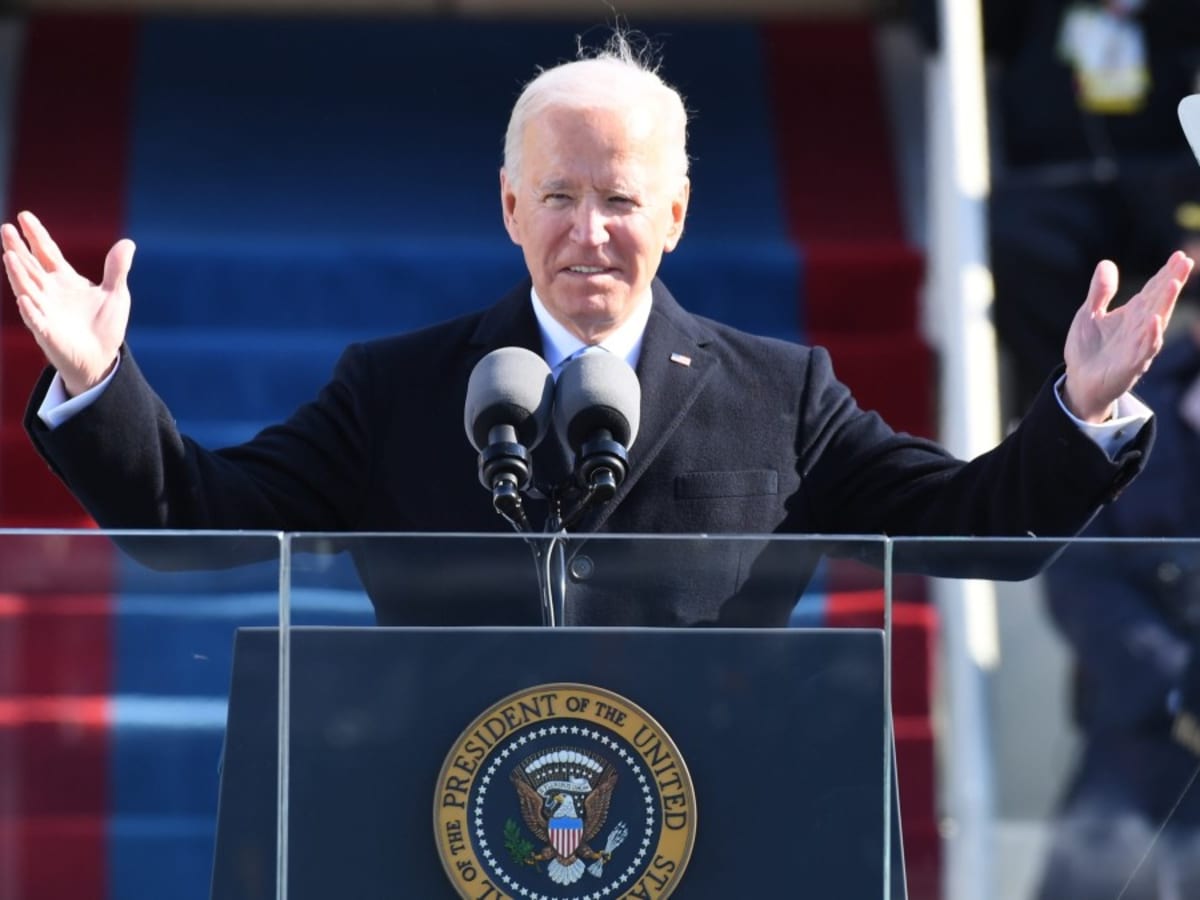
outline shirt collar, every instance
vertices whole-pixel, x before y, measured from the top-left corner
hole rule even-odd
[[[531,301],[541,334],[545,360],[552,370],[567,357],[586,344],[550,315],[535,289],[531,288]],[[647,296],[644,301],[637,303],[633,313],[621,326],[598,344],[606,350],[624,359],[632,367],[636,367],[652,305],[651,297]]]

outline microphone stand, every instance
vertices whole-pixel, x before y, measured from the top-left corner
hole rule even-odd
[[[565,626],[566,560],[567,529],[575,525],[590,507],[607,502],[612,498],[627,469],[626,449],[604,434],[584,447],[590,461],[582,468],[583,486],[579,488],[571,479],[551,490],[548,498],[549,510],[542,539],[535,538],[523,507],[519,487],[514,479],[502,477],[493,481],[493,507],[519,533],[523,535],[534,557],[542,615],[543,626],[552,628]],[[569,512],[562,513],[567,501],[572,501]]]
[[[539,539],[533,533],[515,481],[498,477],[493,486],[493,507],[518,533],[523,535],[533,554],[538,585],[543,627],[563,627],[565,615],[566,572],[565,551],[568,524],[577,521],[587,498],[574,508],[568,522],[562,516],[562,492],[569,484],[552,491],[548,498],[549,512],[545,527],[545,536]]]
[[[541,565],[538,569],[542,608],[543,625],[552,628],[565,626],[566,563],[565,554],[567,537],[566,525],[561,516],[561,501],[556,490],[550,500],[550,511],[545,528],[546,538],[534,550],[535,559],[542,554]]]

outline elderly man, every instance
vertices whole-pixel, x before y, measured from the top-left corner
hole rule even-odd
[[[630,560],[587,533],[1072,535],[1137,472],[1151,440],[1150,412],[1127,394],[1161,347],[1162,332],[1193,261],[1176,252],[1128,305],[1109,311],[1118,276],[1112,263],[1100,262],[1066,344],[1066,372],[1046,387],[1023,423],[1000,447],[966,464],[935,445],[892,431],[877,415],[859,410],[823,350],[755,337],[687,313],[655,277],[662,257],[680,241],[690,197],[682,99],[618,37],[601,54],[546,70],[525,87],[512,112],[500,181],[504,225],[524,255],[530,278],[489,309],[424,330],[351,346],[318,398],[244,445],[208,452],[177,433],[171,416],[143,378],[124,339],[130,303],[126,282],[135,247],[126,239],[113,246],[98,287],[75,274],[43,227],[27,212],[3,229],[4,263],[23,318],[51,363],[37,387],[26,427],[41,453],[103,527],[387,532],[505,530],[477,481],[475,453],[463,436],[462,413],[468,378],[482,356],[506,345],[534,350],[553,366],[584,345],[598,344],[634,364],[642,387],[641,430],[629,453],[629,473],[611,501],[584,516],[568,554],[572,599],[566,619],[575,624],[782,624],[811,569],[811,560],[791,560],[780,570],[755,542],[714,550],[694,548],[635,563],[662,576],[651,591],[630,591]],[[417,560],[363,553],[356,558],[381,622],[528,622],[538,615],[528,557],[517,557],[485,593],[448,616],[444,602],[421,588]]]

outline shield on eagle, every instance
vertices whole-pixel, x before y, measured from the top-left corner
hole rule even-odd
[[[617,776],[616,769],[599,755],[573,748],[560,747],[533,755],[523,760],[511,774],[511,780],[517,792],[524,822],[536,838],[546,844],[541,851],[530,855],[524,862],[531,863],[546,861],[549,878],[559,884],[568,885],[580,879],[586,870],[584,859],[602,864],[611,856],[611,849],[593,850],[587,843],[598,835],[606,821]]]

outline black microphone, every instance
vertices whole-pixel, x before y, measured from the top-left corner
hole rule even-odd
[[[540,356],[524,348],[506,347],[489,353],[475,366],[468,381],[464,411],[464,427],[472,446],[479,452],[478,471],[481,484],[492,492],[494,508],[520,530],[530,531],[520,494],[528,488],[532,475],[530,451],[541,442],[549,426],[554,393],[554,381],[548,366]]]
[[[574,476],[578,486],[585,490],[584,505],[610,500],[628,473],[627,449],[633,444],[639,427],[641,397],[640,384],[633,370],[625,360],[607,351],[598,350],[580,355],[565,367],[557,380],[553,416],[557,434],[574,455]]]

